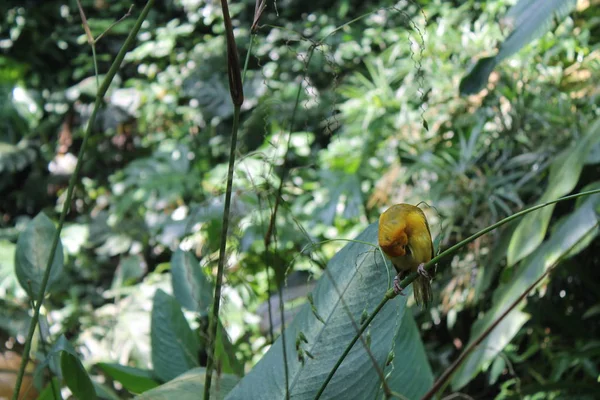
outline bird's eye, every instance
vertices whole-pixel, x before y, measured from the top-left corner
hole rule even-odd
[[[405,247],[406,254],[407,256],[411,256],[412,254],[411,248],[408,246]]]

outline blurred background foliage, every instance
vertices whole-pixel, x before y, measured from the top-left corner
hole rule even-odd
[[[326,263],[345,243],[336,240],[312,247],[313,242],[355,237],[390,204],[426,202],[430,223],[442,249],[531,204],[597,185],[600,174],[600,99],[600,7],[596,0],[581,0],[559,15],[535,38],[525,38],[519,51],[495,65],[479,91],[460,96],[469,71],[510,37],[510,25],[504,18],[514,1],[404,1],[389,9],[389,2],[343,0],[312,3],[292,0],[269,3],[256,36],[250,34],[255,3],[248,0],[230,4],[241,60],[254,42],[244,83],[245,95],[234,180],[233,207],[222,314],[222,352],[229,357],[224,372],[240,373],[258,361],[282,325],[275,301],[270,329],[267,302],[281,284],[288,318],[322,273]],[[168,300],[174,293],[193,329],[204,333],[219,244],[227,162],[233,111],[228,88],[222,19],[219,3],[200,0],[158,0],[110,89],[90,137],[82,171],[62,236],[65,270],[45,305],[49,342],[63,334],[77,346],[85,366],[125,398],[129,390],[111,382],[114,375],[97,362],[108,362],[146,369],[152,368],[151,315],[153,299]],[[82,29],[76,1],[2,1],[0,14],[0,347],[19,352],[29,318],[27,293],[18,285],[14,262],[18,236],[40,211],[57,220],[97,89],[92,54]],[[598,227],[594,224],[580,247],[561,253],[561,265],[528,300],[503,343],[453,383],[452,388],[475,398],[560,398],[586,394],[600,378],[600,272]],[[473,325],[501,301],[502,294],[544,247],[581,207],[591,207],[593,221],[600,204],[583,201],[558,204],[550,214],[485,235],[438,269],[434,284],[435,304],[429,311],[412,308],[434,377],[444,371],[478,329]],[[81,0],[92,31],[97,36],[128,11],[133,1]],[[106,71],[135,20],[131,16],[109,31],[96,45],[100,75]],[[197,308],[174,274],[186,277],[190,265],[199,263],[205,276],[193,280],[209,293]],[[281,203],[275,224],[275,239],[266,258],[264,239],[282,178]],[[192,344],[202,355],[187,368],[204,365],[201,342]],[[155,371],[159,382],[175,377]],[[146,3],[134,0],[134,14]]]

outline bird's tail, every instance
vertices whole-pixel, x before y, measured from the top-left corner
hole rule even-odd
[[[425,308],[428,308],[432,301],[433,297],[430,279],[422,275],[418,275],[413,284],[414,297],[417,304]]]

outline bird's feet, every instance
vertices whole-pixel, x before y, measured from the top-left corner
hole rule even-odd
[[[400,285],[400,274],[399,274],[395,276],[393,282],[393,287],[394,293],[404,296],[403,289]]]
[[[428,273],[425,269],[424,266],[426,264],[422,263],[418,266],[417,271],[419,274],[427,279],[431,279],[430,275]]]

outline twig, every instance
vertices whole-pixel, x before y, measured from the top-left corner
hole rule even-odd
[[[234,105],[234,111],[227,180],[223,217],[223,223],[221,233],[219,255],[212,312],[209,322],[207,350],[207,362],[204,389],[204,400],[209,400],[214,362],[215,342],[217,331],[222,286],[226,253],[226,242],[228,230],[231,199],[237,137],[241,107],[244,100],[242,79],[240,66],[231,19],[229,13],[227,0],[221,0],[222,9],[227,40],[228,74],[231,98]]]

